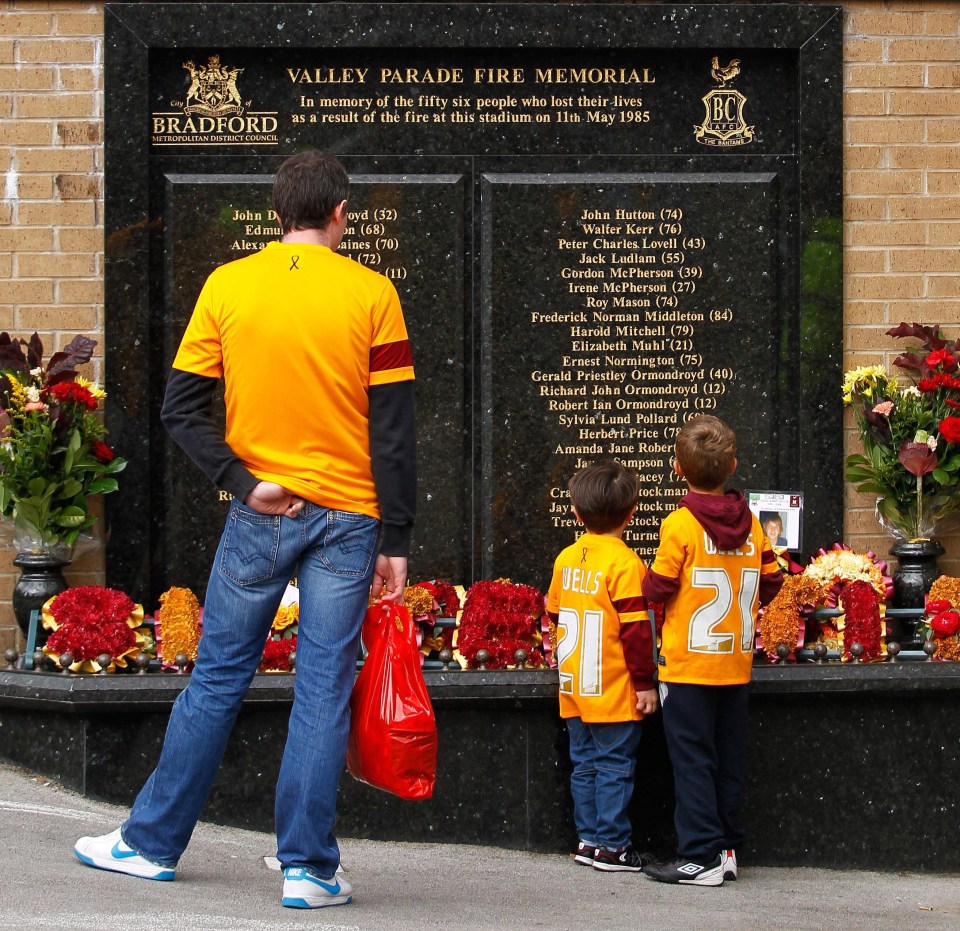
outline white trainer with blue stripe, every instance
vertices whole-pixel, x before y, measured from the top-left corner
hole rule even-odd
[[[95,837],[88,836],[80,838],[74,846],[74,852],[78,859],[85,864],[100,869],[117,872],[145,879],[168,881],[175,879],[174,868],[153,863],[141,856],[122,840],[120,827],[109,834]]]
[[[338,873],[329,879],[320,879],[301,867],[289,867],[284,870],[283,894],[281,904],[286,907],[297,908],[318,908],[346,904],[352,902],[352,886]]]

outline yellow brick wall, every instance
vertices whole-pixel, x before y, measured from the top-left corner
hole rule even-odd
[[[37,330],[48,354],[81,332],[98,340],[97,354],[85,375],[103,381],[103,149],[102,144],[103,76],[103,4],[88,2],[24,2],[0,2],[0,299],[0,329],[27,338]],[[19,642],[9,598],[18,572],[11,564],[15,554],[8,526],[0,523],[0,650]],[[103,583],[102,550],[78,557],[66,576],[73,585]]]
[[[881,363],[891,364],[901,342],[885,336],[885,330],[903,321],[942,325],[951,339],[960,336],[960,129],[960,4],[954,0],[852,0],[844,4],[844,63],[845,367]],[[858,549],[871,548],[885,557],[891,541],[877,529],[872,498],[847,489],[844,539]],[[948,551],[939,564],[946,573],[960,575],[960,536],[952,533],[941,539]],[[852,419],[847,420],[846,452],[860,448]]]
[[[957,0],[848,0],[844,6],[845,367],[891,361],[897,350],[884,331],[902,320],[944,325],[950,337],[960,335],[960,4]],[[37,329],[47,345],[60,345],[79,331],[103,340],[102,3],[10,0],[0,5],[0,319],[0,328],[25,337]],[[890,540],[878,531],[870,501],[847,490],[845,541],[886,555]],[[0,649],[14,643],[14,626],[8,598],[15,579],[9,535],[0,530]],[[67,573],[74,585],[103,580],[102,551],[79,559]],[[953,574],[960,574],[960,533],[946,537],[947,553],[940,565]],[[857,443],[852,421],[848,421],[845,449],[853,451]],[[96,356],[91,375],[102,381],[104,358]]]

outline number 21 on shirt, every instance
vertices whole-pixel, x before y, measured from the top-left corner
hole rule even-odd
[[[688,651],[698,653],[734,653],[735,634],[731,632],[716,633],[716,628],[731,614],[734,598],[733,586],[727,570],[719,567],[710,568],[694,567],[692,573],[692,587],[713,590],[713,598],[694,612],[689,624]],[[760,574],[760,570],[753,568],[741,568],[736,610],[732,620],[739,626],[739,643],[741,652],[752,652],[754,643],[754,606],[757,602]]]
[[[603,612],[599,610],[585,610],[581,621],[580,612],[565,606],[559,610],[557,625],[558,629],[557,659],[561,693],[573,694],[575,679],[578,687],[576,692],[582,696],[600,696],[603,689],[601,663]],[[578,670],[572,657],[580,644]]]

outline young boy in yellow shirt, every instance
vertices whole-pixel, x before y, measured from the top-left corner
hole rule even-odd
[[[746,839],[741,817],[747,732],[747,705],[754,647],[754,627],[758,605],[770,602],[782,584],[782,575],[769,541],[740,491],[723,490],[737,464],[735,434],[723,421],[710,415],[689,419],[677,434],[674,469],[690,488],[661,526],[659,548],[642,587],[648,601],[665,605],[658,673],[664,727],[675,780],[678,857],[668,863],[645,865],[644,873],[661,882],[714,886],[737,877],[736,848]]]
[[[653,631],[641,586],[645,568],[638,556],[621,538],[637,507],[639,488],[637,475],[616,461],[600,461],[581,469],[569,482],[572,511],[587,530],[557,557],[547,598],[547,612],[557,625],[556,655],[560,681],[560,715],[567,721],[572,765],[571,789],[579,838],[575,861],[602,871],[638,871],[653,859],[636,851],[631,845],[632,828],[627,809],[632,795],[636,752],[641,738],[641,719],[657,709]]]

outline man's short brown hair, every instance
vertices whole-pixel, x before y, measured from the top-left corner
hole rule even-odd
[[[676,459],[688,483],[696,488],[712,490],[723,486],[732,473],[736,456],[736,436],[729,426],[719,418],[709,415],[699,415],[688,420],[679,431],[675,446]]]
[[[284,233],[296,230],[323,229],[331,221],[333,209],[349,197],[349,178],[343,165],[334,157],[311,150],[290,157],[283,162],[277,170],[273,191],[274,207],[281,221]]]
[[[637,503],[640,488],[637,474],[616,460],[601,460],[583,468],[572,477],[569,483],[571,502],[589,532],[606,533],[619,527],[626,522]]]

